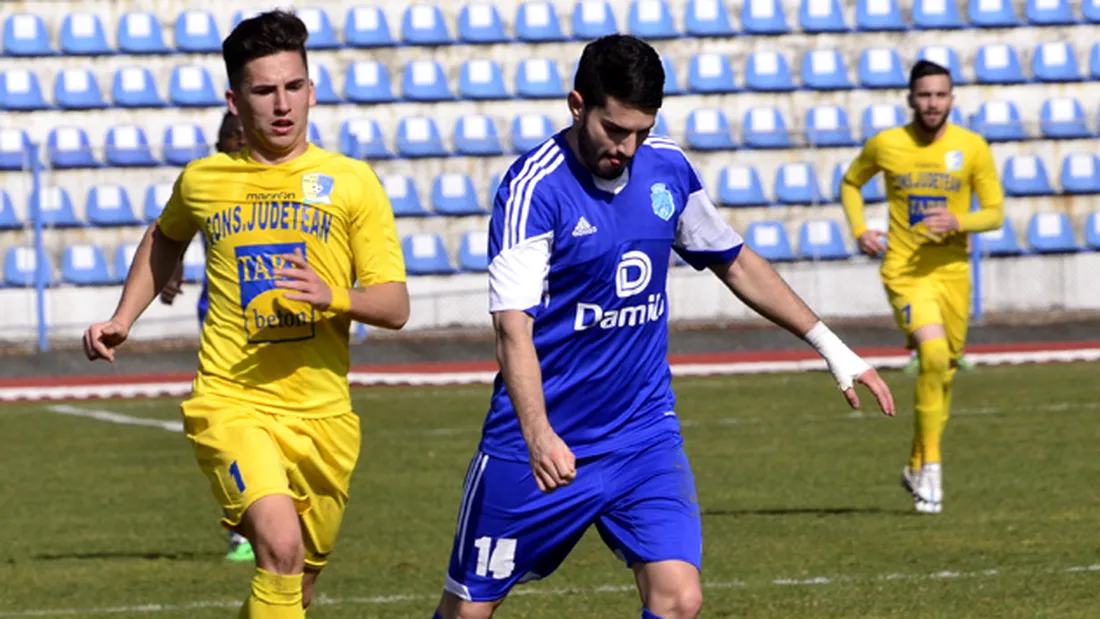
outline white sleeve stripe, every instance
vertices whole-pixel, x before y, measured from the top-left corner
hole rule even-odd
[[[548,166],[536,175],[531,181],[527,187],[523,200],[518,230],[519,234],[518,238],[518,242],[522,242],[526,240],[527,223],[532,196],[537,185],[540,181],[555,170],[564,160],[564,155],[557,149],[555,149],[556,157],[550,162]]]
[[[559,151],[553,139],[549,139],[525,162],[520,173],[513,178],[509,186],[509,196],[505,206],[505,229],[502,247],[506,249],[518,243],[521,239],[522,233],[519,224],[521,217],[521,211],[529,207],[529,198],[525,200],[524,196],[529,182],[538,175],[544,165],[546,160],[551,158]]]

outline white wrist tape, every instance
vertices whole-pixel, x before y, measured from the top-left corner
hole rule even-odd
[[[837,381],[841,390],[846,390],[852,386],[854,380],[872,367],[857,355],[834,334],[823,322],[818,321],[805,336],[805,340],[812,345],[825,360],[831,373]]]

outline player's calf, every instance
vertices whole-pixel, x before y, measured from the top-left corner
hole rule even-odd
[[[449,592],[445,592],[432,619],[489,619],[494,613],[496,608],[502,603],[504,599],[487,602],[480,602],[464,600]]]

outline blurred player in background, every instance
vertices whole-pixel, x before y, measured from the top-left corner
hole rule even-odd
[[[206,237],[209,302],[192,396],[181,405],[186,434],[224,512],[223,524],[250,539],[257,565],[240,617],[267,619],[302,619],[312,598],[313,584],[333,549],[348,497],[349,482],[360,447],[359,419],[352,411],[347,379],[351,320],[395,330],[404,326],[409,310],[404,264],[389,200],[368,164],[323,150],[307,142],[308,112],[316,97],[307,71],[306,26],[290,12],[273,11],[242,21],[222,44],[231,89],[226,94],[230,111],[241,118],[247,148],[234,154],[220,153],[192,162],[183,171],[164,210],[140,243],[114,316],[89,328],[83,341],[88,358],[112,360],[133,325],[171,277],[187,244],[198,231]]]
[[[644,608],[642,618],[695,618],[701,606],[702,531],[693,475],[683,448],[667,358],[667,274],[673,249],[698,270],[708,268],[754,310],[811,344],[823,355],[851,406],[859,406],[852,381],[866,383],[885,412],[893,414],[891,394],[876,372],[839,340],[721,217],[683,151],[667,137],[648,137],[662,102],[664,71],[656,50],[635,37],[615,35],[595,40],[584,49],[568,104],[574,123],[511,165],[495,197],[489,232],[489,296],[500,366],[479,448],[468,470],[443,596],[435,617],[489,618],[515,584],[550,576],[593,523],[614,553],[633,569]]]
[[[942,510],[943,492],[940,440],[948,415],[957,362],[964,348],[970,309],[971,286],[967,235],[999,228],[1003,222],[1003,192],[990,148],[982,136],[948,122],[954,99],[952,81],[948,69],[927,61],[920,61],[911,70],[908,102],[914,113],[912,123],[884,131],[869,139],[843,179],[841,198],[852,232],[862,252],[873,257],[885,253],[880,272],[898,325],[918,354],[919,366],[916,382],[915,429],[909,465],[902,472],[902,486],[912,494],[916,511],[936,514]],[[884,171],[890,215],[888,234],[866,228],[860,188],[879,171]],[[977,193],[980,209],[971,212],[972,191]]]

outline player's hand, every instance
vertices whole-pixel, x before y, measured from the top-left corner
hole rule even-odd
[[[960,224],[958,218],[944,207],[939,207],[928,210],[922,222],[927,228],[929,232],[935,235],[943,235],[948,233],[957,232],[960,228]]]
[[[127,339],[129,328],[117,320],[113,319],[108,321],[94,324],[86,330],[83,336],[83,347],[87,358],[91,361],[103,359],[113,363],[115,356],[115,350]]]
[[[871,257],[877,257],[885,253],[886,249],[885,240],[887,235],[883,232],[878,230],[867,230],[858,238],[858,245],[861,252]]]
[[[856,378],[855,382],[865,385],[875,397],[882,412],[887,416],[895,416],[896,412],[893,396],[889,388],[879,375],[872,367]],[[854,385],[843,391],[850,405],[854,409],[859,409],[861,404]]]
[[[162,290],[159,297],[161,302],[166,305],[172,305],[176,297],[182,294],[183,272],[182,262],[177,268],[175,272]]]
[[[572,482],[576,476],[575,456],[558,435],[551,429],[547,429],[528,440],[529,457],[532,471],[540,491],[548,493],[553,491]]]
[[[288,254],[283,256],[289,266],[274,269],[273,273],[277,278],[274,283],[275,286],[292,292],[285,295],[286,300],[306,302],[317,309],[326,310],[332,303],[332,291],[328,284],[323,281],[307,262],[300,249],[296,249],[294,254]]]

